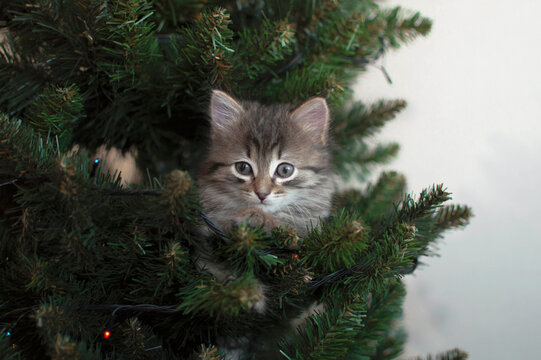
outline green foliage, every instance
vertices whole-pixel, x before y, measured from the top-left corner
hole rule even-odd
[[[291,342],[285,341],[281,343],[281,353],[285,358],[301,360],[306,359],[343,359],[347,358],[348,349],[355,340],[359,332],[363,331],[364,326],[363,322],[366,311],[366,301],[359,299],[355,299],[342,306],[337,306],[327,311],[310,316],[305,322],[302,327],[297,328],[296,340]]]
[[[392,171],[383,173],[373,185],[336,194],[335,214],[302,239],[290,228],[277,228],[270,232],[241,225],[225,235],[204,236],[194,174],[203,154],[209,89],[220,88],[249,101],[297,103],[317,95],[326,97],[332,109],[335,167],[345,180],[353,174],[363,183],[371,169],[397,155],[397,143],[369,145],[367,140],[405,107],[404,100],[380,101],[370,105],[352,101],[351,85],[358,74],[388,51],[429,32],[431,20],[399,8],[385,10],[376,1],[221,1],[171,0],[74,1],[46,0],[36,2],[0,0],[0,257],[0,329],[13,335],[0,338],[0,351],[5,358],[96,359],[223,359],[223,349],[241,344],[256,358],[335,359],[393,358],[399,355],[406,338],[396,325],[405,291],[399,279],[414,268],[420,256],[434,254],[434,242],[445,230],[464,227],[472,215],[469,206],[441,205],[451,197],[440,185],[425,190],[416,198],[405,194],[405,177]],[[103,144],[126,150],[136,146],[139,164],[148,168],[148,180],[134,186],[123,184],[119,173],[105,171],[105,164],[94,162],[88,152]],[[313,303],[321,304],[319,312],[306,315],[296,333],[288,332],[291,319],[297,318]],[[208,273],[206,265],[224,269],[222,276]],[[199,261],[206,250],[216,264]],[[458,351],[445,353],[441,359],[464,356]],[[109,339],[102,338],[105,328],[113,333]]]
[[[221,360],[225,357],[221,355],[217,347],[213,345],[209,346],[201,345],[201,349],[196,354],[195,352],[191,359],[196,360]]]
[[[450,194],[444,190],[442,186],[438,185],[428,189],[424,189],[416,200],[410,195],[404,196],[402,200],[396,204],[392,204],[393,190],[384,197],[375,198],[374,205],[379,201],[386,205],[380,215],[373,218],[367,217],[370,221],[371,230],[367,248],[365,249],[361,258],[356,264],[348,268],[328,274],[323,278],[330,280],[323,285],[328,289],[324,299],[336,297],[349,297],[358,292],[373,291],[380,291],[385,285],[388,278],[398,278],[415,268],[415,263],[420,256],[433,254],[431,247],[433,243],[441,234],[434,225],[438,220],[437,212],[443,202],[449,199]],[[396,173],[395,176],[383,176],[378,186],[368,188],[367,195],[376,194],[383,189],[380,185],[392,183],[397,180]],[[363,200],[367,199],[359,195],[348,204],[362,210]],[[402,183],[398,176],[398,184]],[[462,220],[467,222],[467,217]]]
[[[11,334],[9,337],[5,329],[0,336],[0,352],[5,360],[22,360],[22,354],[17,349],[12,342]]]
[[[362,224],[361,220],[353,215],[348,214],[343,211],[329,221],[323,222],[320,229],[313,232],[305,238],[303,243],[304,257],[302,262],[312,268],[317,269],[318,272],[329,273],[349,267],[359,262],[364,251],[368,246],[370,229]]]
[[[90,159],[83,153],[61,156],[56,142],[51,139],[44,141],[27,126],[5,117],[0,122],[3,151],[9,161],[16,163],[10,176],[17,179],[18,192],[7,220],[11,225],[3,248],[7,251],[15,247],[18,251],[9,253],[7,262],[2,263],[1,280],[5,290],[0,301],[4,309],[34,308],[36,299],[50,298],[49,305],[42,305],[38,312],[43,312],[42,320],[55,322],[44,327],[49,331],[44,339],[43,344],[54,344],[54,350],[63,349],[84,359],[85,346],[71,340],[83,338],[89,344],[95,336],[100,335],[103,324],[96,326],[103,318],[91,313],[80,313],[80,308],[87,307],[89,301],[107,303],[111,298],[122,302],[130,299],[136,302],[173,300],[179,285],[186,282],[186,265],[190,264],[185,246],[188,232],[198,221],[197,193],[186,173],[172,174],[158,199],[142,196],[128,197],[111,195],[120,190],[120,178],[100,171],[90,179]],[[29,344],[41,343],[35,339],[22,346],[27,351],[40,351]],[[82,333],[78,320],[91,326]],[[160,181],[145,185],[161,190]],[[152,269],[152,273],[145,273],[143,269]],[[87,358],[96,358],[90,351]],[[18,218],[18,222],[10,223],[12,218]],[[161,233],[171,236],[157,236]],[[39,243],[33,240],[39,236]]]
[[[235,44],[235,53],[238,55],[233,58],[235,63],[233,71],[238,74],[239,78],[246,78],[253,80],[269,74],[274,74],[273,68],[282,61],[292,54],[295,40],[295,32],[294,25],[283,20],[279,21],[272,21],[266,18],[263,18],[262,26],[258,28],[245,28],[240,31],[239,35],[240,39]]]
[[[361,102],[356,102],[346,111],[339,109],[335,115],[334,126],[335,136],[335,140],[340,143],[344,143],[354,134],[359,137],[363,137],[372,135],[389,121],[393,119],[399,112],[405,108],[406,104],[405,100],[397,100],[387,101],[381,100],[368,106]]]
[[[416,200],[411,196],[405,196],[401,204],[401,208],[397,215],[397,221],[411,221],[415,219],[423,218],[434,213],[435,210],[444,202],[450,200],[450,193],[446,191],[442,184],[438,185],[435,185],[430,188],[423,189]]]
[[[436,219],[435,230],[438,234],[448,229],[453,228],[461,228],[466,226],[473,215],[471,208],[467,206],[461,205],[452,204],[441,208],[434,214],[434,218]]]
[[[415,360],[463,360],[468,358],[469,357],[467,353],[459,349],[453,349],[448,351],[434,355],[428,355],[425,357],[416,357]]]
[[[24,176],[17,178],[18,192],[12,212],[19,220],[7,234],[3,252],[10,252],[10,261],[2,266],[17,271],[3,271],[1,279],[11,297],[2,299],[5,307],[36,309],[42,322],[51,321],[47,335],[31,335],[29,339],[35,344],[35,336],[45,336],[44,343],[84,353],[93,336],[99,336],[108,316],[82,310],[96,303],[107,303],[111,298],[124,303],[175,304],[180,314],[176,321],[193,329],[193,333],[183,335],[178,327],[168,341],[182,341],[188,344],[200,343],[207,324],[220,328],[226,319],[231,329],[243,329],[246,317],[262,298],[262,280],[275,289],[267,295],[269,324],[289,318],[313,298],[314,278],[325,282],[315,288],[322,292],[319,296],[330,308],[312,319],[307,332],[287,340],[284,353],[333,357],[344,353],[345,345],[358,342],[357,330],[351,328],[351,321],[359,321],[364,306],[370,312],[366,299],[355,302],[360,308],[351,310],[346,299],[363,299],[369,294],[385,296],[390,279],[399,278],[428,247],[443,229],[464,224],[469,213],[462,207],[442,208],[441,204],[450,196],[440,185],[424,190],[416,200],[407,195],[397,206],[392,204],[404,187],[404,179],[396,173],[384,174],[377,183],[342,205],[349,211],[342,210],[301,241],[290,229],[277,229],[271,234],[242,226],[234,230],[217,248],[226,267],[235,271],[225,283],[201,273],[194,266],[190,253],[197,240],[193,235],[198,222],[197,196],[190,176],[184,171],[172,171],[165,181],[153,180],[144,186],[156,196],[137,196],[137,189],[122,188],[118,177],[98,170],[91,179],[90,160],[82,151],[68,156],[60,154],[57,143],[51,139],[45,141],[28,126],[4,116],[1,124],[3,143],[7,175],[14,179],[24,168]],[[147,333],[138,343],[139,329],[150,329],[153,322],[160,330],[168,321],[145,319],[128,326],[125,322],[118,322],[115,329],[130,334],[133,344],[115,343],[118,351],[129,353],[162,343],[163,331],[140,330]],[[380,341],[391,341],[390,328],[377,336]],[[51,300],[37,309],[33,299],[45,297]],[[81,332],[76,321],[87,322],[93,330]],[[12,255],[11,248],[23,249]],[[172,349],[167,346],[162,351],[167,354]],[[58,204],[52,212],[49,203]],[[40,243],[32,242],[34,237],[40,237]],[[371,352],[378,351],[371,341]],[[120,195],[133,190],[135,195]],[[273,254],[269,249],[285,251]]]
[[[229,282],[223,283],[217,281],[213,279],[202,279],[187,286],[179,290],[177,294],[182,300],[179,306],[183,311],[184,314],[193,314],[204,313],[219,320],[224,317],[228,318],[238,316],[241,311],[245,311],[254,307],[261,297],[256,279],[250,276],[245,276],[234,279]]]
[[[407,335],[403,329],[397,326],[393,327],[386,336],[386,338],[378,342],[375,354],[371,356],[371,359],[382,359],[380,360],[399,358],[403,351],[407,339]]]
[[[281,345],[281,352],[287,359],[369,359],[381,357],[387,359],[394,358],[400,354],[404,339],[404,335],[399,331],[395,330],[396,322],[400,317],[402,312],[401,308],[406,293],[404,285],[399,282],[392,281],[387,283],[381,290],[373,292],[368,298],[357,298],[342,305],[338,305],[335,300],[331,307],[324,312],[313,315],[306,320],[304,325],[298,328],[295,341],[284,341]]]
[[[2,2],[7,32],[0,53],[0,83],[5,84],[0,99],[0,109],[9,114],[26,117],[37,96],[47,89],[62,88],[69,84],[78,87],[86,117],[73,121],[74,134],[72,141],[93,149],[105,143],[125,150],[135,145],[140,151],[140,161],[154,173],[162,173],[177,168],[191,169],[202,150],[191,141],[207,132],[202,109],[207,105],[209,88],[223,88],[240,97],[269,102],[285,101],[297,102],[316,95],[326,96],[335,109],[341,109],[352,93],[348,89],[359,70],[375,60],[389,47],[395,47],[429,31],[430,21],[416,13],[412,15],[398,8],[391,11],[382,10],[372,1],[337,3],[333,1],[255,2],[211,2],[207,5],[194,0],[87,2],[44,1],[28,7],[24,1]],[[395,154],[397,147],[381,147],[364,157],[367,147],[354,147],[355,156],[343,159],[338,166],[345,169],[356,161],[372,163]],[[362,127],[352,126],[349,136],[364,136]],[[392,113],[399,104],[379,111]],[[171,158],[171,148],[176,148],[176,155]],[[34,124],[42,130],[47,126]]]
[[[399,146],[397,143],[383,144],[379,144],[374,148],[371,149],[365,142],[357,138],[355,138],[335,152],[336,157],[338,160],[337,169],[340,175],[347,180],[354,174],[361,180],[364,181],[366,176],[374,165],[387,163],[396,156],[399,150]]]
[[[25,116],[33,127],[35,129],[45,136],[57,136],[59,140],[61,150],[67,150],[73,131],[72,127],[75,122],[84,117],[82,113],[83,109],[82,99],[76,85],[65,88],[59,88],[47,89],[39,96],[37,100],[30,105]]]
[[[281,260],[276,256],[262,251],[266,246],[265,240],[269,238],[260,230],[247,228],[246,226],[240,226],[231,233],[231,239],[222,247],[217,248],[216,255],[219,256],[219,253],[223,253],[223,257],[227,258],[229,263],[237,270],[243,272],[251,272],[255,270],[260,266],[268,268],[281,263]]]
[[[112,339],[110,341],[114,342],[119,352],[123,358],[130,359],[152,360],[157,358],[168,359],[178,359],[174,354],[162,350],[162,340],[156,336],[153,328],[147,325],[137,317],[127,317],[121,321],[117,321],[110,330]]]
[[[313,96],[321,96],[333,99],[332,95],[339,96],[343,89],[337,82],[336,75],[332,70],[326,68],[324,64],[320,63],[312,63],[306,67],[291,69],[282,79],[274,81],[268,85],[264,95],[270,96],[270,94],[275,94],[276,100],[280,102],[290,102],[298,103],[303,99]],[[299,79],[306,79],[304,83]]]
[[[228,70],[231,66],[230,56],[234,51],[230,43],[234,34],[229,28],[231,22],[229,14],[222,8],[216,8],[214,9],[208,9],[200,14],[200,17],[194,21],[192,27],[182,29],[175,44],[175,50],[178,50],[179,59],[175,62],[178,67],[173,70],[179,72],[184,72],[185,80],[181,86],[186,86],[193,91],[199,88],[202,82],[206,82],[212,87],[220,86],[228,80]]]
[[[402,198],[406,185],[406,181],[404,176],[393,171],[382,173],[375,184],[369,184],[366,189],[362,192],[355,190],[348,190],[336,195],[336,207],[358,212],[368,224],[374,224],[375,221],[391,213],[395,210],[395,205],[397,205]]]
[[[356,174],[360,180],[364,180],[373,165],[376,164],[386,163],[398,153],[399,147],[397,143],[383,144],[379,144],[374,147],[368,144],[365,139],[370,136],[375,134],[386,122],[394,118],[406,105],[405,101],[401,100],[393,101],[379,101],[369,106],[367,106],[361,102],[356,102],[348,108],[340,109],[336,112],[334,117],[335,131],[335,140],[337,144],[334,154],[337,164],[337,169],[342,177],[348,179],[352,174]]]
[[[74,360],[78,359],[89,360],[94,359],[98,356],[100,350],[88,346],[85,342],[78,341],[68,334],[73,323],[70,319],[77,318],[77,315],[69,305],[61,304],[53,300],[51,302],[42,304],[34,313],[34,317],[40,338],[42,342],[47,345],[46,354],[53,359]]]
[[[398,47],[402,44],[412,40],[419,36],[425,35],[430,31],[432,24],[431,20],[423,17],[417,11],[409,16],[402,14],[402,10],[401,7],[396,7],[390,10],[383,10],[381,13],[386,25],[383,28],[384,36],[392,47]]]
[[[356,335],[356,340],[352,342],[348,349],[348,358],[359,359],[369,359],[374,358],[381,349],[381,345],[389,339],[388,335],[393,333],[393,329],[396,321],[400,318],[402,312],[401,308],[406,294],[405,287],[401,282],[389,282],[385,288],[380,291],[374,293],[367,310],[364,321],[364,326]],[[399,354],[393,353],[394,348],[390,347],[385,350],[392,350],[384,356],[385,359],[391,359]]]
[[[423,190],[419,195],[416,201],[410,196],[406,196],[402,201],[401,208],[394,221],[406,221],[411,223],[416,227],[417,233],[417,237],[421,243],[419,248],[418,255],[435,255],[434,246],[434,240],[442,236],[442,231],[453,228],[459,228],[467,224],[473,215],[469,207],[448,205],[442,206],[443,202],[450,200],[451,194],[440,184],[431,188]]]
[[[172,33],[177,29],[181,27],[186,23],[196,18],[197,16],[206,5],[205,3],[197,0],[154,0],[152,3],[156,11],[153,16],[160,32],[167,33]]]

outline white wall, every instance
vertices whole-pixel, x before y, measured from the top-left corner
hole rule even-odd
[[[464,231],[449,233],[440,244],[440,258],[424,259],[427,264],[406,279],[408,294],[405,307],[405,325],[410,336],[405,355],[410,356],[437,352],[457,346],[469,352],[472,359],[539,359],[541,355],[541,225],[541,188],[541,34],[541,2],[524,0],[512,2],[500,0],[426,0],[384,1],[384,7],[398,4],[421,12],[434,20],[433,32],[426,38],[417,40],[397,52],[389,53],[383,62],[393,81],[389,86],[380,71],[374,68],[360,77],[355,97],[368,101],[383,98],[405,98],[409,104],[408,108],[383,130],[378,140],[399,142],[401,146],[399,158],[385,168],[398,170],[407,176],[410,191],[418,193],[423,187],[443,182],[453,194],[453,202],[471,205],[476,216]]]

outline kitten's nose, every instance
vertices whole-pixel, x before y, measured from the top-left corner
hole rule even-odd
[[[261,191],[257,191],[255,192],[257,196],[261,201],[262,203],[263,201],[269,194],[268,192]]]

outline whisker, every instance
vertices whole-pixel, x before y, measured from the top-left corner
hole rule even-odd
[[[289,209],[289,205],[286,205],[286,208],[290,215],[291,219],[292,223],[293,221],[293,226],[296,227],[297,223],[296,219],[291,212],[290,207]]]
[[[297,203],[295,204],[291,204],[295,207],[294,208],[298,209],[300,217],[301,215],[303,222],[304,225],[306,223],[306,219],[304,215],[304,213],[300,207],[301,206]]]

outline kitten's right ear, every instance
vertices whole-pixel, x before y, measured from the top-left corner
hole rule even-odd
[[[216,130],[230,128],[233,123],[237,120],[244,110],[242,106],[234,99],[225,92],[218,90],[213,90],[210,103],[210,115],[212,128]]]
[[[307,101],[293,111],[292,118],[307,134],[311,135],[314,140],[319,141],[323,144],[327,143],[330,116],[328,106],[324,97],[317,97]]]

